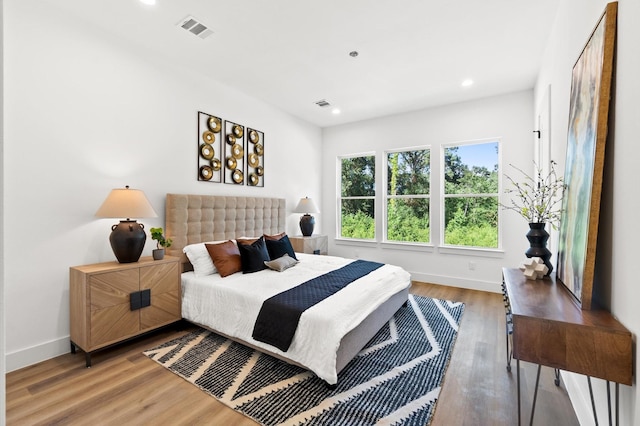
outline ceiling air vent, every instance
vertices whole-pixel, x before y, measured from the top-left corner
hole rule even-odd
[[[197,36],[202,39],[204,39],[213,34],[213,31],[200,21],[193,17],[189,16],[179,22],[177,26],[182,28]]]
[[[330,103],[327,101],[323,99],[316,102],[314,103],[320,107],[326,107],[330,106]]]

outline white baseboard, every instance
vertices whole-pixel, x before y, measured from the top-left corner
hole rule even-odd
[[[58,339],[6,354],[6,371],[9,372],[53,358],[66,353],[70,353],[70,337],[68,336],[63,338]]]
[[[474,290],[484,291],[496,293],[500,293],[501,291],[500,283],[487,281],[466,279],[457,277],[452,277],[448,276],[427,274],[409,271],[412,280],[422,282],[445,285],[450,286]]]

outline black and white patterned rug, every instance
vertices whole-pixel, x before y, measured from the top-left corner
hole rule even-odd
[[[264,425],[408,425],[426,425],[430,423],[453,347],[464,308],[464,304],[410,295],[408,306],[400,309],[357,356],[339,373],[337,387],[331,390],[312,373],[259,352],[203,329],[191,333],[144,352],[149,357],[234,409]]]

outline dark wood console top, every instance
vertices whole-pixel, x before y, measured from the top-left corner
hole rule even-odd
[[[513,317],[513,357],[517,359],[590,376],[628,385],[632,385],[632,337],[630,332],[605,309],[582,310],[577,301],[563,285],[550,278],[539,280],[527,280],[519,269],[503,268],[503,277]]]

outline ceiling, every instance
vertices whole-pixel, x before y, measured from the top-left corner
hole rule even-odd
[[[558,0],[460,0],[444,1],[422,0],[269,0],[158,0],[155,6],[145,5],[136,0],[46,0],[54,5],[133,44],[197,71],[320,127],[324,127],[533,88],[543,53],[558,6]],[[214,31],[204,40],[177,26],[186,16],[193,16]],[[326,99],[332,106],[321,108],[314,102]],[[467,88],[460,85],[464,79],[472,79],[475,83]],[[348,54],[354,50],[360,53],[355,59]],[[334,106],[342,111],[338,115],[331,113]]]

